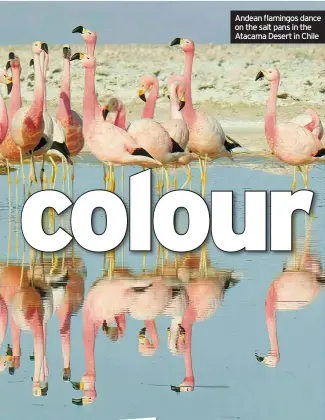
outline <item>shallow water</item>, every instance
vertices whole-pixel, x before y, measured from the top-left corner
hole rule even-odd
[[[194,392],[173,392],[169,385],[180,385],[185,375],[184,358],[181,354],[174,358],[167,346],[167,329],[171,321],[171,316],[160,315],[155,319],[159,338],[159,347],[152,357],[143,357],[138,348],[138,333],[144,325],[143,320],[126,315],[126,327],[123,339],[113,343],[99,327],[95,350],[97,400],[86,408],[72,405],[72,398],[81,398],[85,393],[73,389],[70,383],[62,381],[63,363],[57,312],[48,321],[46,353],[49,367],[48,396],[37,398],[32,396],[33,363],[29,356],[33,354],[33,342],[31,332],[21,333],[21,351],[20,366],[11,376],[6,369],[0,376],[2,415],[8,418],[41,416],[44,420],[73,417],[84,419],[91,415],[115,420],[155,417],[160,420],[233,419],[253,420],[322,419],[324,411],[323,393],[325,384],[324,371],[325,332],[323,327],[324,295],[323,291],[303,309],[281,312],[277,314],[278,338],[281,358],[276,368],[271,369],[256,360],[254,352],[264,355],[270,350],[265,315],[265,300],[272,281],[282,274],[283,264],[289,254],[272,252],[263,253],[243,252],[228,254],[217,249],[209,236],[206,253],[204,248],[186,257],[178,256],[165,252],[162,256],[155,242],[152,252],[147,254],[145,269],[149,279],[159,278],[164,287],[153,296],[166,293],[170,299],[172,287],[177,289],[176,297],[188,295],[202,317],[201,322],[194,322],[192,336],[192,359],[195,384]],[[71,317],[71,380],[79,382],[85,371],[85,361],[83,337],[82,300],[95,280],[107,275],[106,283],[117,279],[122,267],[129,270],[125,277],[132,278],[141,276],[144,254],[128,252],[128,240],[115,253],[115,270],[112,274],[112,258],[86,251],[75,245],[66,250],[64,257],[60,253],[56,269],[58,278],[62,280],[68,269],[68,284],[62,286],[63,298],[59,296],[59,303],[70,302],[75,312]],[[240,232],[243,227],[244,190],[291,190],[292,176],[276,160],[242,155],[233,162],[223,158],[208,167],[207,202],[212,190],[233,190],[236,196],[235,229]],[[26,275],[37,283],[49,277],[53,255],[43,255],[43,271],[40,256],[36,254],[36,264],[29,273],[31,254],[21,235],[19,221],[23,200],[16,208],[15,185],[15,173],[11,173],[11,204],[8,199],[7,176],[0,176],[1,279],[3,285],[5,267],[20,267],[24,262]],[[319,165],[309,172],[309,188],[316,193],[310,248],[324,266],[324,180],[325,176],[324,167]],[[78,197],[86,191],[104,188],[103,168],[87,155],[82,160],[78,160],[75,171],[74,196]],[[296,220],[297,238],[305,239],[305,215],[298,214]],[[135,168],[125,168],[124,197],[128,203],[128,176],[139,171]],[[193,191],[199,192],[200,181],[198,165],[193,165]],[[10,317],[1,355],[5,354],[8,342],[12,345]],[[185,270],[188,282],[180,280],[174,265]],[[120,169],[116,169],[117,193],[121,196]],[[100,229],[105,218],[99,211],[95,224]],[[290,295],[293,301],[301,299],[295,294],[299,287],[294,285]],[[183,184],[186,176],[184,171],[180,171],[178,186]],[[55,187],[62,190],[61,173]],[[205,307],[210,303],[214,308],[208,314]],[[117,306],[118,299],[113,293],[110,297]],[[8,231],[10,235],[11,247],[8,255]],[[298,187],[303,188],[302,180],[298,176]],[[8,207],[11,216],[8,224]],[[22,198],[22,186],[18,188]]]

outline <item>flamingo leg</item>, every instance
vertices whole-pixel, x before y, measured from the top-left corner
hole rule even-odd
[[[165,172],[166,180],[166,189],[168,193],[170,189],[170,183],[168,171],[166,168],[163,168],[164,172]]]
[[[297,169],[295,165],[294,167],[294,172],[293,179],[292,188],[292,192],[295,192],[296,190],[296,173]]]
[[[55,187],[56,180],[58,171],[58,167],[56,163],[55,162],[52,157],[49,157],[52,167],[52,174],[51,179],[52,189],[56,188]]]
[[[185,182],[181,188],[182,189],[184,189],[187,184],[189,183],[190,185],[190,190],[192,190],[192,184],[191,182],[192,178],[191,169],[190,165],[187,165],[187,178]]]
[[[43,155],[42,162],[42,164],[40,176],[41,188],[44,189],[44,188],[47,189],[47,185],[48,181],[47,176],[45,169],[45,159],[46,161],[45,155]]]
[[[124,166],[122,166],[121,169],[121,174],[122,190],[122,198],[124,198]]]
[[[19,149],[20,153],[20,164],[22,171],[22,180],[24,188],[25,188],[25,179],[26,179],[24,171],[24,164],[23,160],[22,151],[23,150]]]
[[[66,167],[63,156],[61,159],[62,161],[62,189],[63,193],[65,189],[65,185],[67,177]]]
[[[175,169],[174,180],[174,190],[178,189],[177,188],[178,180],[178,168]]]

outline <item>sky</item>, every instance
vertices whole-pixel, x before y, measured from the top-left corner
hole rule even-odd
[[[81,37],[71,32],[74,27],[82,25],[98,33],[98,44],[124,44],[128,43],[159,44],[169,43],[176,37],[191,38],[197,43],[218,43],[222,44],[230,42],[230,10],[322,10],[322,2],[221,2],[120,2],[116,1],[98,2],[91,1],[83,2],[27,2],[0,2],[1,12],[1,32],[0,45],[15,44],[27,44],[37,40],[58,44],[71,43],[71,44],[82,43]]]

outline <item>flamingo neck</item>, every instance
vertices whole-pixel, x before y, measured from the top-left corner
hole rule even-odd
[[[125,108],[123,104],[121,104],[116,115],[115,122],[114,120],[114,125],[124,130],[126,130],[126,117]]]
[[[269,145],[272,150],[275,146],[276,140],[276,114],[277,96],[280,78],[272,80],[271,84],[270,95],[267,103],[265,121],[265,134]]]
[[[275,287],[276,286],[272,285],[270,290],[266,299],[265,309],[266,315],[266,321],[267,327],[270,343],[270,354],[277,356],[279,355],[279,348],[277,335],[276,316],[276,309],[277,297]]]
[[[152,86],[150,93],[146,101],[146,103],[142,114],[142,118],[146,118],[153,119],[154,117],[155,108],[157,99],[159,94],[159,86],[158,81],[155,81]]]
[[[20,79],[20,75],[21,71],[20,68],[14,67],[12,70],[13,88],[12,88],[10,104],[9,116],[9,120],[11,121],[16,112],[22,107],[21,88]]]
[[[44,79],[42,73],[41,67],[40,54],[34,54],[35,81],[34,96],[34,100],[27,116],[32,119],[36,128],[38,128],[41,126],[43,119],[43,114],[45,90],[45,86]]]
[[[184,119],[187,123],[191,123],[194,119],[195,117],[195,113],[193,108],[191,92],[191,85],[192,71],[194,56],[194,51],[191,51],[186,53],[186,57],[184,74],[184,78],[186,90],[185,95],[185,105],[182,111],[183,113]]]
[[[84,136],[87,134],[90,128],[91,124],[95,117],[95,76],[96,66],[90,68],[86,68],[85,75],[85,84],[83,102],[83,132]]]
[[[59,105],[57,115],[57,119],[62,120],[70,117],[71,115],[71,108],[70,99],[71,95],[70,84],[70,60],[68,59],[64,59],[64,63],[62,79],[61,89],[59,101]]]
[[[8,129],[8,116],[6,107],[5,102],[2,96],[1,91],[0,93],[0,142],[1,142],[5,139]]]
[[[181,110],[180,112],[179,110],[179,102],[176,94],[176,90],[174,88],[170,93],[170,102],[171,118],[174,119],[183,119]]]
[[[90,56],[94,56],[95,49],[97,40],[97,36],[92,36],[88,38],[86,42],[87,54]]]
[[[146,320],[145,323],[145,325],[148,331],[150,337],[152,341],[152,344],[155,349],[158,349],[159,345],[159,339],[156,327],[155,322],[154,320]]]

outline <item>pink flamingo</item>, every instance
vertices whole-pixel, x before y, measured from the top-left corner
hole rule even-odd
[[[94,54],[97,40],[97,33],[86,28],[82,26],[77,26],[71,33],[80,33],[86,44],[87,50],[87,55],[93,58]],[[101,119],[102,115],[102,109],[99,103],[96,95],[95,86],[95,72],[90,71],[90,68],[86,68],[86,74],[89,70],[90,76],[85,78],[85,90],[89,91],[93,97],[96,118]],[[84,99],[85,102],[85,96]]]
[[[20,107],[13,117],[11,127],[11,136],[19,149],[20,153],[20,158],[22,169],[23,167],[23,153],[29,153],[31,156],[31,164],[33,168],[33,173],[35,175],[33,150],[39,145],[42,138],[44,128],[43,113],[45,86],[41,70],[40,55],[42,51],[48,54],[48,47],[46,43],[39,41],[33,42],[32,50],[34,54],[35,70],[35,90],[33,103],[31,107]]]
[[[229,156],[229,152],[233,149],[241,146],[236,142],[226,136],[219,122],[213,117],[202,111],[196,111],[193,107],[191,92],[191,85],[192,69],[195,47],[194,41],[186,39],[176,38],[172,41],[171,46],[180,45],[186,56],[186,61],[184,73],[184,79],[186,86],[185,102],[186,103],[183,109],[183,117],[189,128],[189,150],[201,156],[209,156],[224,155]],[[230,141],[230,142],[225,138],[227,137]]]
[[[280,81],[280,74],[278,68],[272,68],[267,70],[263,70],[258,73],[255,80],[260,79],[264,77],[271,82],[270,96],[267,105],[265,120],[265,133],[267,141],[273,153],[282,161],[294,166],[294,178],[292,188],[294,191],[296,187],[296,166],[301,173],[304,181],[305,188],[308,188],[308,165],[318,161],[320,157],[325,156],[325,151],[320,140],[310,131],[298,124],[291,122],[276,124],[276,114],[277,94]],[[305,174],[300,166],[307,165]]]
[[[83,405],[93,403],[97,396],[96,385],[95,355],[94,357],[96,335],[101,326],[104,333],[114,341],[116,341],[123,338],[126,326],[125,319],[125,315],[128,307],[129,285],[124,282],[133,276],[128,270],[122,270],[116,269],[112,278],[104,277],[93,284],[89,291],[83,307],[83,335],[85,351],[86,371],[80,382],[71,382],[74,389],[84,391],[84,397],[72,400],[73,404],[78,405]],[[110,324],[115,321],[118,327],[111,327]]]
[[[265,357],[259,356],[255,354],[256,359],[260,362],[264,363],[267,367],[276,367],[280,358],[280,354],[277,334],[276,315],[276,311],[283,311],[303,309],[317,298],[321,292],[325,283],[324,276],[320,262],[316,256],[312,255],[309,249],[309,235],[306,235],[305,244],[305,248],[299,264],[295,263],[291,267],[284,264],[283,273],[273,281],[268,291],[265,303],[265,310],[266,322],[270,344],[270,350]]]
[[[155,108],[159,93],[159,83],[157,77],[150,75],[145,75],[140,77],[139,82],[139,87],[138,94],[139,98],[143,100],[146,103],[141,118],[146,118],[153,119],[154,117]],[[150,88],[150,93],[147,99],[145,94]]]
[[[4,99],[0,90],[0,141],[1,143],[5,140],[9,125],[9,122],[8,115]],[[11,77],[8,76],[6,71],[2,69],[0,69],[0,83],[6,85],[8,94],[10,94],[12,87],[12,81]]]
[[[69,45],[65,45],[63,48],[64,66],[63,70],[60,96],[58,109],[56,117],[61,124],[65,131],[66,143],[68,149],[71,157],[77,156],[84,147],[84,139],[82,131],[82,120],[79,114],[71,109],[71,103],[70,99],[71,95],[70,80],[70,67],[71,49]],[[71,179],[74,180],[74,167],[72,164],[72,172]]]
[[[88,146],[92,153],[100,160],[110,165],[137,165],[150,168],[153,167],[161,166],[160,162],[152,158],[150,154],[145,149],[138,145],[136,141],[129,133],[109,122],[105,120],[112,108],[115,103],[112,99],[104,106],[101,119],[96,119],[94,113],[94,108],[93,103],[94,99],[90,92],[85,89],[83,115],[83,122],[85,137]],[[95,58],[82,53],[76,53],[71,57],[71,61],[77,59],[82,60],[83,67],[94,70],[96,66],[96,62]],[[89,77],[90,72],[86,72],[86,78]]]
[[[20,61],[18,57],[11,51],[9,54],[9,60],[6,67],[7,69],[11,68],[12,78],[12,90],[10,99],[9,116],[9,127],[7,132],[6,137],[0,145],[0,157],[4,160],[14,163],[20,162],[20,152],[18,148],[12,138],[10,132],[10,127],[12,119],[15,114],[20,107],[21,109],[22,103],[20,81],[21,70]],[[19,170],[16,173],[16,182],[18,183]],[[8,178],[8,184],[10,187],[11,180],[10,175]]]
[[[10,265],[2,268],[0,276],[0,348],[2,347],[6,332],[8,323],[8,309],[11,308],[13,299],[19,289],[21,280],[26,274],[25,270],[22,275],[22,266]],[[9,374],[13,376],[15,369],[20,367],[20,358],[21,354],[20,341],[20,329],[17,325],[11,313],[12,348],[8,345],[6,356],[0,356],[0,373],[6,368],[9,367]]]

